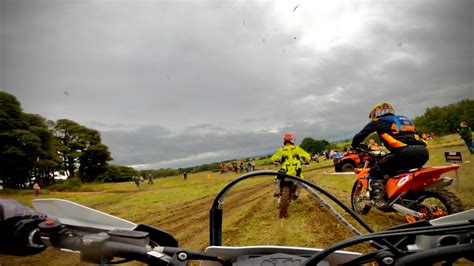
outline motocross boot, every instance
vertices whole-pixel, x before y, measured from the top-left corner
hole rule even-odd
[[[280,186],[278,181],[277,181],[274,187],[274,197],[279,197],[280,195]]]
[[[293,192],[293,199],[291,200],[297,200],[299,196],[300,192],[300,187],[298,185],[294,184],[293,186],[295,186],[291,189],[295,190]]]
[[[381,208],[386,207],[387,203],[384,198],[385,194],[385,190],[384,181],[383,179],[381,180],[370,180],[370,186],[372,193],[372,197],[374,200],[375,205],[377,208]]]

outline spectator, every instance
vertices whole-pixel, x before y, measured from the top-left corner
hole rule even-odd
[[[381,148],[378,144],[374,139],[370,139],[369,142],[369,149],[372,151],[380,151],[381,149]]]
[[[422,133],[421,137],[423,140],[427,140],[427,136],[426,133]]]
[[[38,197],[40,195],[41,191],[40,191],[41,189],[38,183],[36,183],[33,185],[33,189],[36,197]]]
[[[187,181],[187,174],[185,171],[183,174],[183,180],[186,181]]]
[[[220,173],[223,174],[227,172],[226,169],[226,165],[223,163],[221,163],[220,166]]]
[[[458,130],[459,133],[461,138],[462,139],[464,140],[467,147],[471,154],[473,154],[474,153],[474,149],[472,141],[472,131],[467,122],[464,121],[460,123],[460,127]]]
[[[329,160],[329,151],[327,150],[326,149],[323,153],[323,154],[325,158],[325,160]]]
[[[140,184],[140,177],[138,176],[134,176],[133,175],[132,180],[136,185],[138,188]]]

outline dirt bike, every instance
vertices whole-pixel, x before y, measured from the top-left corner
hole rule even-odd
[[[444,173],[456,170],[460,167],[455,165],[451,166],[430,167],[400,171],[386,180],[385,188],[386,193],[387,205],[377,209],[387,212],[396,212],[405,215],[405,220],[410,223],[420,220],[428,220],[463,211],[461,200],[454,193],[444,189],[442,189],[452,184],[453,179],[446,177],[440,177]],[[369,212],[371,207],[375,206],[369,190],[369,183],[367,178],[369,170],[368,164],[372,165],[374,161],[381,160],[387,155],[383,152],[377,151],[369,151],[367,146],[360,146],[355,150],[367,158],[363,168],[356,168],[355,171],[357,180],[354,183],[351,194],[351,202],[352,208],[356,213],[365,214]]]
[[[32,203],[36,210],[47,215],[47,218],[13,217],[16,222],[12,229],[15,245],[22,245],[26,249],[35,249],[30,254],[42,252],[47,246],[59,248],[63,251],[79,252],[82,262],[106,264],[117,264],[132,261],[138,261],[151,265],[186,265],[190,261],[201,261],[202,266],[223,265],[227,266],[262,265],[356,265],[375,262],[381,265],[426,265],[441,262],[445,265],[451,265],[462,257],[474,261],[474,209],[428,221],[406,224],[380,232],[375,232],[345,205],[328,192],[313,183],[295,176],[285,175],[287,179],[304,184],[313,190],[325,195],[345,211],[370,233],[363,235],[361,234],[335,244],[325,249],[283,246],[248,246],[240,247],[222,246],[222,207],[225,195],[236,184],[246,179],[261,176],[271,177],[282,174],[272,171],[258,171],[244,175],[225,186],[214,199],[210,212],[210,245],[203,252],[189,250],[179,247],[178,242],[171,234],[148,225],[138,224],[62,199],[35,199]],[[375,250],[365,253],[351,252],[342,250],[361,243],[369,243]]]

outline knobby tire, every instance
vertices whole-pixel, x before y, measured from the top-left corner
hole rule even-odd
[[[445,206],[448,212],[448,215],[451,214],[463,211],[464,209],[461,201],[453,192],[443,189],[428,189],[421,192],[424,197],[423,199],[430,198],[434,198],[440,200]]]
[[[291,197],[290,188],[289,186],[283,186],[281,189],[281,193],[279,207],[279,218],[287,218],[288,216],[288,209],[290,202],[291,199],[289,198]]]
[[[357,205],[356,198],[361,193],[366,193],[366,189],[365,191],[362,184],[359,180],[356,180],[353,186],[351,193],[351,206],[353,211],[359,214],[365,214],[369,212],[371,208],[371,206],[367,205],[365,205],[361,208]]]

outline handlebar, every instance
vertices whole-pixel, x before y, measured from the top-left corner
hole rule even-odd
[[[226,266],[228,262],[220,258],[184,249],[173,247],[150,246],[149,236],[148,232],[125,230],[113,230],[105,232],[93,233],[84,233],[54,220],[48,219],[39,223],[37,229],[30,231],[28,238],[31,246],[43,247],[48,246],[58,248],[65,251],[80,252],[81,256],[81,261],[100,264],[107,263],[114,264],[127,262],[132,260],[154,265],[186,265],[187,260],[206,260],[217,261]],[[121,261],[113,260],[116,258],[123,258]]]
[[[106,232],[92,233],[83,233],[75,228],[64,225],[57,221],[47,219],[38,224],[38,228],[30,232],[29,239],[34,241],[35,245],[49,245],[67,251],[79,251],[81,255],[81,261],[99,264],[113,264],[122,263],[134,260],[152,265],[184,265],[191,260],[215,261],[225,266],[232,265],[248,265],[251,260],[257,260],[259,256],[270,258],[282,258],[282,249],[275,251],[273,255],[251,254],[246,253],[242,261],[237,260],[225,259],[207,254],[174,247],[150,246],[148,232],[125,230],[111,230]],[[448,257],[453,260],[464,257],[471,259],[470,255],[474,250],[474,243],[472,243],[472,233],[474,229],[474,220],[470,219],[465,221],[466,217],[472,217],[474,211],[466,212],[456,215],[461,218],[449,217],[444,218],[447,222],[436,225],[425,222],[407,225],[389,230],[350,238],[324,250],[304,256],[296,257],[288,252],[288,259],[297,259],[305,265],[314,265],[320,262],[327,256],[353,245],[384,238],[388,245],[376,252],[353,257],[343,265],[349,265],[376,261],[383,265],[385,260],[405,262],[419,262],[430,258],[434,263]],[[419,234],[424,241],[419,242],[414,240]],[[439,244],[446,242],[446,237],[450,237],[450,244]],[[432,255],[439,252],[436,258]],[[117,261],[116,258],[123,258]]]
[[[153,265],[186,265],[187,261],[193,260],[214,261],[224,265],[247,265],[251,262],[260,265],[263,260],[290,260],[302,262],[306,265],[313,265],[323,260],[327,262],[332,261],[331,265],[338,264],[351,265],[377,261],[402,261],[403,257],[406,262],[421,261],[428,257],[432,259],[443,259],[443,256],[435,258],[428,250],[438,250],[440,254],[450,255],[453,259],[464,257],[472,261],[474,250],[474,210],[470,210],[429,221],[422,221],[393,228],[385,231],[358,236],[338,243],[324,250],[311,250],[294,247],[254,247],[236,248],[215,246],[203,253],[182,249],[174,245],[174,241],[168,242],[159,241],[167,235],[155,238],[152,233],[146,232],[141,228],[136,226],[133,230],[115,229],[101,229],[93,227],[63,224],[59,221],[40,216],[16,216],[6,221],[3,225],[13,223],[13,227],[6,226],[12,234],[7,236],[2,229],[2,241],[13,235],[14,244],[21,243],[20,249],[33,249],[41,252],[47,246],[59,248],[64,251],[72,251],[81,253],[81,260],[86,262],[116,264],[134,260]],[[345,254],[340,250],[364,242],[375,242],[380,244],[376,251],[368,254]],[[455,247],[463,244],[463,249],[456,251]],[[242,177],[246,178],[259,173],[253,173]],[[290,180],[297,178],[289,176]]]

